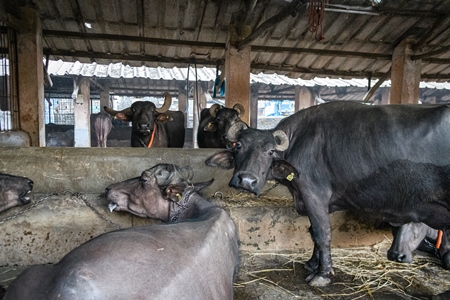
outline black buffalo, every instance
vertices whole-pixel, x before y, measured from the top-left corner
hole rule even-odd
[[[442,236],[443,232],[430,227],[424,223],[419,223],[409,222],[398,227],[396,226],[392,228],[393,237],[393,241],[390,248],[388,249],[387,256],[389,260],[405,263],[411,263],[413,259],[413,251],[417,250],[431,254],[439,258],[448,258],[448,254],[440,252],[440,246],[442,242]]]
[[[91,124],[94,125],[90,127],[94,129],[94,130],[97,141],[97,147],[107,147],[107,138],[112,129],[112,123],[111,116],[108,114],[102,112],[100,113],[91,115]]]
[[[61,132],[57,131],[53,132],[48,132],[46,135],[46,146],[49,147],[73,147],[74,145],[74,130],[66,130],[68,131]]]
[[[175,165],[158,165],[142,173],[141,177],[114,184],[107,188],[106,193],[109,200],[119,205],[123,201],[130,201],[125,205],[131,208],[130,213],[138,212],[170,223],[164,224],[156,224],[119,230],[107,233],[93,239],[72,250],[55,265],[34,266],[26,270],[18,276],[7,290],[4,300],[59,299],[196,299],[233,300],[233,283],[238,264],[238,241],[234,224],[226,212],[200,196],[197,192],[212,182],[193,184],[188,180],[181,177],[187,174]]]
[[[33,181],[27,177],[17,176],[12,175],[8,174],[0,173],[0,212],[4,211],[12,207],[18,206],[25,205],[31,202],[29,195],[33,187]]]
[[[236,143],[232,149],[220,151],[207,159],[205,164],[235,170],[229,184],[236,188],[259,194],[268,179],[275,179],[286,185],[293,196],[296,209],[300,214],[307,214],[311,224],[310,231],[314,244],[313,255],[305,266],[311,273],[307,280],[311,286],[327,286],[331,281],[330,277],[333,272],[330,250],[331,234],[330,222],[328,214],[334,211],[345,209],[354,209],[376,211],[389,219],[400,217],[403,223],[412,222],[423,222],[435,228],[447,228],[450,224],[450,213],[447,206],[440,203],[433,202],[426,206],[420,204],[421,198],[414,197],[410,200],[399,199],[390,196],[396,189],[391,185],[388,189],[381,191],[374,191],[374,195],[358,194],[358,185],[352,189],[356,196],[346,197],[347,188],[374,175],[381,168],[397,160],[409,160],[413,162],[430,163],[437,166],[450,164],[450,121],[450,108],[446,105],[433,106],[415,105],[394,105],[376,106],[347,102],[334,102],[311,107],[300,111],[284,119],[272,130],[263,130],[239,128],[231,128],[227,138]],[[407,206],[402,206],[397,201],[409,201]],[[406,185],[414,191],[415,185]]]
[[[201,112],[199,127],[197,135],[197,143],[200,148],[226,148],[227,142],[225,138],[227,132],[231,126],[238,122],[242,122],[240,118],[245,112],[245,110],[243,106],[239,104],[235,104],[231,109],[218,104],[214,104],[208,109],[203,109]]]
[[[170,94],[165,93],[165,101],[161,108],[156,108],[154,103],[147,101],[139,101],[135,102],[129,107],[121,111],[115,111],[105,106],[104,108],[107,113],[125,122],[132,122],[131,147],[170,147],[181,148],[184,146],[185,132],[185,127],[184,123],[185,119],[184,113],[180,111],[168,111],[172,101]]]

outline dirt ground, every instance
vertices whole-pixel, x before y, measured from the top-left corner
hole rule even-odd
[[[303,267],[311,252],[307,251],[300,253],[241,253],[241,264],[238,276],[235,282],[235,300],[260,300],[325,299],[346,300],[355,299],[370,300],[374,299],[387,300],[420,299],[428,299],[439,300],[450,299],[450,293],[444,294],[450,287],[450,272],[441,268],[440,261],[423,253],[416,253],[413,264],[403,264],[387,261],[386,252],[390,244],[389,240],[373,247],[345,249],[333,249],[332,254],[335,274],[331,285],[323,288],[312,288],[304,281],[308,273]],[[0,285],[5,289],[12,280],[21,272],[23,268],[3,267],[0,271]],[[2,291],[0,291],[0,298],[2,298]]]
[[[235,283],[235,300],[280,300],[303,299],[337,299],[341,300],[360,299],[398,300],[405,299],[431,299],[435,300],[450,299],[450,293],[444,293],[450,289],[450,271],[443,269],[439,260],[422,253],[416,253],[412,264],[402,264],[389,261],[386,257],[386,252],[390,245],[391,241],[387,240],[382,243],[373,247],[345,249],[332,249],[332,256],[335,275],[333,276],[331,285],[321,288],[310,287],[304,280],[309,274],[304,268],[304,264],[309,258],[311,252],[278,254],[272,253],[242,253],[242,261],[238,277]]]

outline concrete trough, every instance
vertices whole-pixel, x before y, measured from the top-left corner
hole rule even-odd
[[[228,211],[239,230],[241,251],[258,252],[296,251],[313,248],[308,231],[309,221],[307,217],[299,216],[295,210],[292,199],[286,188],[279,186],[274,188],[262,198],[240,193],[227,186],[232,172],[206,166],[203,161],[217,149],[155,149],[133,148],[72,148],[2,147],[0,151],[0,172],[29,177],[35,182],[33,191],[34,195],[32,204],[24,207],[17,207],[0,213],[0,246],[3,250],[0,255],[0,266],[18,265],[23,266],[40,263],[54,263],[69,251],[84,242],[102,233],[117,229],[154,223],[158,221],[136,217],[126,213],[108,211],[106,201],[102,194],[106,186],[112,183],[138,176],[146,169],[158,163],[173,163],[181,166],[190,165],[194,171],[194,181],[205,181],[215,177],[214,183],[204,191],[204,196],[214,201]],[[386,230],[377,230],[369,223],[362,223],[346,211],[331,214],[334,247],[354,247],[374,245],[384,240],[391,233]],[[271,189],[274,183],[269,181],[264,189]]]

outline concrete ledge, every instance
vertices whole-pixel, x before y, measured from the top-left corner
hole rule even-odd
[[[227,186],[232,172],[204,166],[204,158],[218,150],[214,149],[146,149],[124,148],[0,148],[0,171],[15,175],[28,176],[35,181],[34,198],[31,205],[13,208],[0,214],[0,246],[3,250],[0,254],[0,266],[17,265],[23,266],[42,263],[54,263],[71,250],[82,243],[102,233],[117,229],[160,222],[155,220],[139,218],[126,213],[108,212],[106,200],[100,195],[109,184],[140,175],[142,171],[158,163],[165,162],[191,166],[194,170],[194,181],[205,181],[212,178],[216,179],[212,186],[204,190],[204,197],[211,199],[216,191],[222,192],[224,199],[212,199],[229,213],[238,228],[240,239],[240,249],[244,251],[257,252],[296,251],[300,249],[311,249],[313,245],[308,231],[309,221],[307,217],[299,216],[295,210],[292,199],[286,188],[279,186],[260,199],[248,194],[241,194]],[[333,247],[349,247],[374,245],[391,236],[388,230],[375,230],[371,224],[361,223],[346,211],[331,214]],[[274,183],[268,183],[265,188],[271,188]]]
[[[210,155],[218,151],[215,149],[189,149],[157,148],[153,149],[139,148],[48,148],[30,147],[26,148],[14,147],[0,147],[0,171],[14,175],[26,176],[32,179],[35,183],[33,191],[37,193],[45,193],[64,190],[68,189],[74,191],[86,193],[102,193],[109,184],[133,177],[140,176],[143,171],[159,163],[171,163],[183,166],[190,165],[194,171],[194,181],[207,181],[214,177],[215,181],[207,190],[208,192],[221,191],[225,193],[237,193],[234,189],[228,187],[228,182],[231,177],[232,171],[206,166],[204,160]],[[289,196],[289,193],[285,187],[280,186],[271,191],[271,195]]]

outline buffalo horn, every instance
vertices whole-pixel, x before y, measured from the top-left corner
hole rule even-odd
[[[160,108],[156,108],[156,111],[159,113],[163,113],[167,111],[170,107],[172,103],[172,98],[170,94],[166,92],[167,93],[164,93],[165,100],[163,104]]]
[[[287,136],[283,131],[279,130],[278,130],[273,133],[273,135],[274,137],[279,139],[280,140],[280,144],[278,144],[275,148],[275,150],[280,151],[285,151],[289,146],[289,140]]]
[[[237,111],[238,112],[238,116],[243,116],[245,113],[245,109],[241,104],[237,103],[233,106],[233,109]]]
[[[106,112],[112,116],[116,116],[118,113],[122,113],[126,115],[130,115],[131,113],[131,107],[129,107],[121,111],[117,111],[110,108],[106,106],[104,106],[104,108],[105,112]]]
[[[210,115],[214,117],[216,117],[216,115],[218,111],[221,107],[221,105],[219,104],[213,104],[210,108]]]
[[[227,139],[231,142],[236,142],[237,140],[237,136],[236,136],[238,131],[247,129],[249,127],[243,122],[237,122],[231,126],[227,132]]]

